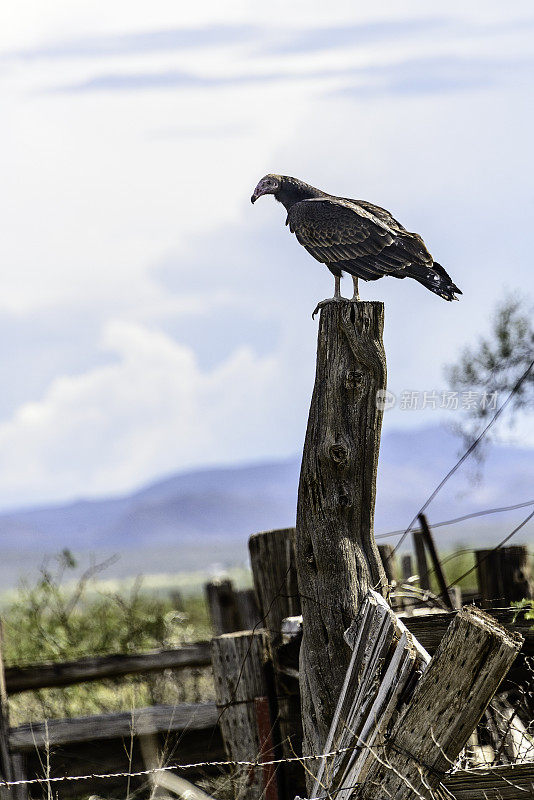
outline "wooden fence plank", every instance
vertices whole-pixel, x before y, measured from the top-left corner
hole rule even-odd
[[[528,797],[534,797],[534,763],[525,764],[500,766],[489,768],[480,768],[468,770],[459,770],[446,776],[443,781],[444,786],[456,800],[528,800]]]
[[[240,621],[233,584],[230,579],[221,579],[206,583],[204,589],[209,612],[214,634],[216,636],[240,630]]]
[[[434,798],[433,790],[440,782],[464,746],[518,652],[521,646],[521,636],[510,634],[489,615],[473,607],[466,607],[457,613],[432,660],[424,672],[409,703],[395,724],[382,749],[376,753],[363,785],[354,793],[355,797],[370,800],[391,796],[399,800],[411,800],[418,793],[421,798]],[[339,792],[337,800],[345,800],[350,795]]]
[[[46,786],[40,791],[34,786],[29,787],[33,799],[76,800],[93,795],[103,798],[147,797],[147,776],[98,779],[95,774],[137,772],[145,768],[140,745],[140,737],[134,738],[132,743],[129,736],[113,739],[93,740],[85,742],[63,744],[53,748],[50,763],[51,777],[92,775],[92,779],[80,781],[59,781],[51,784],[52,795],[47,798]],[[224,761],[226,756],[219,727],[194,730],[182,729],[177,731],[163,732],[158,735],[158,747],[166,766],[212,761]],[[25,758],[25,775],[28,779],[43,778],[44,753],[33,748],[19,753]],[[201,767],[175,772],[191,781],[210,776],[228,775],[228,770],[222,767]],[[10,800],[19,800],[14,798],[11,789]]]
[[[276,699],[271,706],[277,706],[277,719],[281,751],[284,757],[291,757],[302,751],[302,721],[298,678],[281,672],[278,668],[278,652],[282,639],[282,620],[300,613],[300,599],[298,591],[295,558],[295,528],[288,528],[257,533],[249,538],[249,550],[254,583],[264,627],[267,632],[275,672],[274,679]],[[297,762],[293,761],[282,765],[283,779],[282,790],[288,800],[292,800],[296,792],[304,791],[304,768]]]
[[[426,650],[431,654],[436,650],[449,626],[458,611],[440,613],[409,617],[403,619],[406,625]],[[523,614],[518,614],[515,609],[505,608],[503,609],[492,609],[486,610],[498,623],[511,633],[515,632],[521,634],[524,639],[522,653],[529,656],[534,656],[534,634],[531,621],[525,620]]]
[[[475,550],[478,581],[483,607],[488,608],[496,604],[509,605],[514,601],[534,598],[534,583],[530,563],[530,554],[527,546],[520,545],[491,549]]]
[[[369,757],[368,747],[375,747],[381,738],[381,729],[385,730],[391,722],[401,695],[408,683],[413,681],[430,660],[430,656],[420,648],[383,598],[371,591],[363,604],[358,617],[344,635],[353,652],[325,748],[326,752],[340,751],[333,756],[320,760],[311,796],[315,798],[327,792],[337,797],[341,786],[346,786],[363,779]],[[367,742],[367,749],[357,747],[360,741]]]
[[[179,648],[156,650],[139,654],[113,654],[102,656],[92,656],[67,662],[31,664],[23,666],[12,666],[5,669],[6,690],[9,695],[19,692],[46,688],[67,686],[82,683],[124,676],[130,674],[206,666],[211,665],[211,645],[209,641],[200,641],[189,645],[185,645]]]
[[[267,698],[268,688],[265,666],[268,650],[266,631],[248,631],[224,635],[214,638],[212,644],[212,659],[220,727],[229,759],[236,761],[269,760],[273,758],[272,739],[265,740],[264,734],[267,726],[265,719],[258,719],[257,698]],[[235,769],[235,797],[252,800],[260,800],[269,786],[271,798],[276,787],[272,769],[268,767],[247,767]],[[264,702],[261,707],[265,713],[266,706]]]
[[[207,734],[217,726],[218,712],[215,703],[185,704],[174,705],[163,705],[137,709],[132,712],[122,712],[111,714],[55,720],[37,723],[30,723],[9,729],[9,740],[11,748],[16,751],[26,751],[44,747],[47,741],[51,746],[106,739],[129,738],[133,732],[134,736],[149,734],[172,732],[183,730],[191,731],[204,730]]]
[[[405,625],[418,641],[431,655],[435,652],[448,628],[458,611],[425,614],[418,616],[406,616],[402,618]],[[525,620],[522,612],[518,615],[515,609],[492,609],[486,611],[510,633],[519,633],[523,638],[523,646],[521,650],[521,655],[534,656],[534,632],[531,621]],[[299,668],[299,643],[302,637],[302,618],[292,618],[292,633],[291,641],[283,647],[280,653],[280,663],[278,668],[285,672],[296,674]]]

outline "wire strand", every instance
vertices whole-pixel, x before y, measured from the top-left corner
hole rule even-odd
[[[435,528],[447,526],[474,518],[492,514],[506,512],[534,505],[534,500],[531,500],[507,506],[482,510],[476,512],[472,512],[449,520],[433,523],[431,527]],[[375,539],[387,538],[403,534],[405,531],[405,528],[376,535]],[[411,532],[419,532],[421,528],[413,528]]]
[[[448,481],[455,473],[468,457],[473,453],[489,430],[501,415],[528,376],[534,365],[534,358],[527,368],[516,382],[507,398],[495,413],[492,418],[473,442],[456,463],[449,471],[436,487],[416,514],[402,535],[400,540],[394,548],[392,555],[396,552],[412,529],[418,518],[427,508]]]
[[[520,524],[497,545],[487,553],[484,557],[479,560],[479,564],[485,561],[495,552],[500,549],[517,533],[534,517],[534,509]],[[463,574],[448,585],[447,590],[454,586],[474,571],[477,569],[477,564],[468,570]]]
[[[211,767],[242,766],[260,768],[286,763],[307,761],[323,759],[331,757],[358,749],[360,745],[357,744],[317,755],[296,756],[264,761],[238,761],[234,760],[220,761],[206,761],[177,765],[159,767],[131,772],[97,773],[90,773],[78,776],[67,776],[47,777],[13,781],[0,781],[0,787],[7,787],[23,785],[40,784],[51,782],[76,781],[119,778],[124,777],[138,777],[175,770],[185,770]]]

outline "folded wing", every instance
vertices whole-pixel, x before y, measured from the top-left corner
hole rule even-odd
[[[335,275],[344,271],[367,280],[375,280],[385,275],[404,277],[409,274],[406,270],[413,264],[428,267],[432,267],[433,261],[420,236],[407,231],[386,211],[370,204],[363,205],[347,199],[317,198],[302,201],[293,205],[289,210],[287,223],[299,241],[314,258],[328,266]]]

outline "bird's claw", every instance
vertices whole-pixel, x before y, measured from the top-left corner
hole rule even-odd
[[[333,296],[335,297],[328,298],[318,303],[312,314],[312,319],[314,319],[319,310],[330,303],[335,302],[340,302],[346,298],[341,297]]]

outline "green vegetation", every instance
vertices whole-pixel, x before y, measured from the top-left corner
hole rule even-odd
[[[512,604],[517,610],[517,612],[514,619],[516,619],[518,615],[522,612],[524,620],[533,621],[533,629],[534,627],[534,600],[526,599],[521,600]]]
[[[476,570],[474,569],[475,563],[475,559],[473,550],[459,544],[452,553],[444,554],[441,559],[442,566],[444,571],[447,584],[453,583],[463,590],[471,590],[476,588],[477,582]],[[432,572],[430,579],[432,591],[439,594],[439,588],[434,574]],[[468,572],[470,573],[456,584],[456,581]]]
[[[212,636],[204,601],[201,595],[191,596],[183,601],[171,595],[157,596],[143,592],[141,581],[136,581],[125,593],[104,591],[97,577],[106,565],[92,565],[75,584],[66,589],[64,585],[78,564],[67,549],[56,560],[52,568],[43,567],[36,585],[21,584],[16,600],[4,611],[4,655],[6,666],[48,661],[58,662],[93,655],[113,653],[132,653],[160,647],[173,647]],[[151,674],[14,695],[10,700],[11,724],[19,724],[26,721],[125,710],[150,704],[208,700],[213,696],[212,680],[207,669],[188,669],[174,674]]]
[[[106,564],[92,564],[78,580],[72,580],[77,562],[69,551],[63,551],[50,566],[43,567],[36,583],[22,583],[15,598],[3,611],[4,635],[4,655],[6,666],[45,662],[61,662],[91,655],[140,652],[160,647],[173,647],[211,637],[212,633],[201,587],[182,596],[171,590],[172,583],[164,593],[160,585],[148,588],[139,580],[122,585],[103,579]],[[10,698],[11,723],[15,725],[30,721],[129,710],[151,704],[207,701],[214,698],[210,668],[202,668],[156,674],[138,675],[62,688],[21,693]],[[441,554],[447,582],[452,583],[475,566],[473,551],[459,543],[452,552]],[[476,573],[473,569],[458,585],[464,590],[476,587]],[[242,586],[251,580],[241,569],[237,580]],[[435,577],[431,572],[432,591],[439,592]]]

